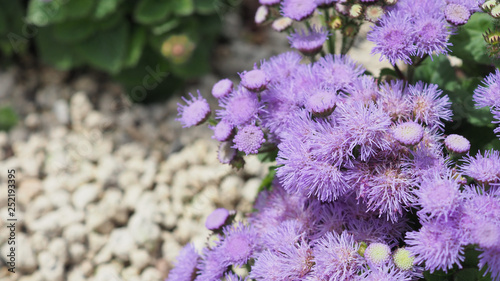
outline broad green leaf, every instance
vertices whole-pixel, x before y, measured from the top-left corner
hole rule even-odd
[[[484,13],[475,13],[464,26],[458,29],[458,33],[450,37],[450,42],[454,45],[449,48],[452,52],[451,54],[460,58],[465,61],[475,61],[476,63],[487,64],[491,64],[494,62],[488,56],[486,48],[486,43],[483,38],[484,32],[493,27],[493,21],[492,17]]]
[[[75,43],[80,42],[88,38],[94,33],[95,29],[95,24],[86,20],[78,20],[74,21],[67,21],[63,23],[55,24],[52,29],[54,33],[54,38],[59,41],[63,43]]]
[[[134,10],[134,17],[136,21],[142,24],[150,24],[157,23],[166,19],[173,11],[173,5],[176,1],[154,0],[141,0],[137,5]]]
[[[180,23],[180,21],[178,18],[174,18],[167,21],[166,22],[156,26],[151,29],[154,36],[155,35],[160,35],[170,31],[177,27]]]
[[[115,28],[100,32],[91,37],[87,40],[75,46],[76,53],[92,66],[106,71],[112,73],[116,73],[121,69],[123,60],[125,56],[129,30],[128,24],[122,24],[115,27]]]
[[[263,153],[261,153],[257,154],[258,159],[262,162],[273,162],[275,161],[278,154],[278,149],[274,149],[274,150]]]
[[[430,83],[439,85],[441,89],[445,88],[447,84],[453,81],[456,81],[455,71],[451,65],[449,59],[445,55],[441,55],[433,58],[433,60],[427,58],[421,65],[416,68],[415,73],[414,81],[423,81],[427,83]]]
[[[276,166],[271,166],[269,169],[269,171],[265,178],[263,179],[259,188],[258,192],[265,190],[269,190],[275,177],[276,173]]]
[[[194,5],[193,0],[176,0],[174,4],[173,5],[174,13],[181,16],[186,16],[191,15],[194,11]]]
[[[194,0],[195,8],[197,13],[202,14],[210,14],[215,12],[217,7],[223,4],[222,1],[224,0]]]
[[[10,107],[1,107],[0,110],[0,131],[6,131],[10,129],[16,125],[18,121],[18,117],[14,110]]]
[[[53,0],[50,2],[57,2],[61,3],[61,16],[63,21],[74,19],[80,19],[88,16],[92,11],[94,7],[94,0],[62,0],[64,1],[58,0]],[[111,0],[101,1],[103,0],[98,0],[98,2],[106,2]]]
[[[395,78],[398,78],[397,72],[393,69],[389,68],[384,68],[380,70],[379,78],[381,78],[384,76],[391,76]],[[379,79],[381,80],[383,79]]]
[[[60,1],[54,1],[46,2],[38,0],[31,0],[28,4],[27,12],[27,16],[26,18],[27,22],[35,25],[40,27],[48,25],[61,19],[61,10],[62,5]]]
[[[75,55],[73,48],[69,45],[60,43],[54,38],[53,33],[52,27],[46,27],[42,28],[39,28],[39,34],[35,38],[37,45],[38,53],[42,61],[55,67],[62,70],[68,70],[74,67],[79,64],[78,60]]]
[[[128,49],[125,58],[124,67],[134,67],[138,62],[142,54],[143,49],[146,41],[146,31],[144,27],[140,26],[136,26],[132,32],[128,44],[127,43]]]
[[[100,0],[96,2],[96,6],[94,12],[94,17],[97,19],[102,19],[116,11],[118,6],[121,4],[122,0]]]

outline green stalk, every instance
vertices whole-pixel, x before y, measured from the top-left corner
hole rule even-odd
[[[325,18],[325,24],[328,30],[331,31],[331,35],[328,39],[328,47],[329,51],[331,54],[335,54],[335,45],[336,35],[336,31],[330,28],[330,23],[331,19],[329,11],[329,8],[325,8],[324,11],[325,11],[325,15],[324,20]]]

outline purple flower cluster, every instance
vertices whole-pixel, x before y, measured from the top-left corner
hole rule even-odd
[[[194,250],[185,250],[196,259],[196,264],[178,266],[171,273],[176,278],[189,275],[198,280],[242,280],[230,272],[233,266],[252,265],[248,277],[257,280],[413,280],[421,277],[423,271],[449,270],[455,267],[461,268],[465,258],[465,247],[472,244],[480,251],[478,268],[485,267],[496,281],[500,276],[500,152],[492,150],[472,156],[468,154],[470,142],[460,135],[444,136],[444,122],[451,121],[452,113],[450,100],[436,85],[419,82],[413,85],[398,80],[378,82],[364,74],[365,69],[346,56],[327,55],[314,63],[300,63],[302,56],[291,52],[273,57],[241,75],[242,82],[235,87],[228,79],[218,82],[212,91],[220,105],[213,128],[215,139],[221,141],[219,158],[223,164],[242,160],[243,154],[260,153],[264,148],[277,150],[276,178],[270,189],[260,192],[247,224],[231,222],[226,211],[217,211],[208,224],[214,231],[214,241],[198,255]],[[498,71],[487,78],[487,87],[480,87],[473,98],[481,105],[493,106],[495,117],[500,122],[500,110],[495,103],[500,75]],[[421,227],[417,228],[409,223],[408,212],[415,212]],[[399,9],[410,9],[410,4],[403,1],[390,14],[400,13]],[[415,1],[425,11],[434,11],[426,1]],[[455,155],[466,154],[455,164],[444,148]]]
[[[494,120],[492,123],[496,124],[500,124],[500,70],[496,69],[496,71],[490,74],[483,80],[484,86],[479,86],[474,92],[473,99],[475,103],[477,108],[486,107],[490,107],[490,109],[493,114]],[[494,133],[498,133],[498,137],[500,138],[500,126],[495,129]]]
[[[457,20],[459,14],[446,11],[455,9],[445,7],[454,5],[462,7],[462,4],[451,4],[447,1],[443,0],[399,0],[397,4],[393,7],[384,15],[367,35],[367,39],[375,43],[372,53],[381,55],[381,59],[388,59],[391,64],[396,64],[399,60],[412,65],[412,57],[416,56],[448,54],[448,47],[452,44],[447,41],[453,30],[448,19]],[[469,16],[463,20],[467,21],[470,14],[469,9],[465,8]]]

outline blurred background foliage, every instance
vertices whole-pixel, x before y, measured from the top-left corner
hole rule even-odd
[[[88,67],[106,72],[123,85],[133,102],[146,102],[163,100],[181,87],[186,80],[199,76],[209,71],[211,51],[221,28],[222,13],[230,0],[22,0],[18,1],[0,0],[0,48],[2,62],[14,61],[25,55],[33,54],[41,63],[47,64],[61,70],[71,70],[83,67]]]

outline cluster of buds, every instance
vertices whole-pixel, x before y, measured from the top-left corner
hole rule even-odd
[[[493,30],[489,29],[483,35],[483,37],[487,44],[487,49],[490,56],[491,57],[496,57],[496,58],[500,57],[500,29],[498,28],[494,28]]]
[[[488,0],[481,4],[480,6],[482,10],[490,15],[495,18],[500,18],[500,6],[497,0]]]
[[[354,0],[356,1],[348,0],[341,0],[336,3],[335,7],[338,13],[342,14],[352,19],[364,19],[371,22],[377,22],[381,18],[385,11],[385,7],[393,5],[397,3],[397,0],[386,0],[362,1]]]

